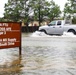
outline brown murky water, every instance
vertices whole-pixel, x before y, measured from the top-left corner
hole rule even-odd
[[[25,34],[22,34],[22,56],[19,56],[18,48],[4,49],[0,50],[0,75],[76,75],[76,37],[63,37],[59,36],[47,37],[48,36],[44,37],[31,37]]]

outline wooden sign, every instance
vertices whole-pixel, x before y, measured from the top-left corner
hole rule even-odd
[[[21,50],[21,23],[15,22],[9,22],[3,23],[5,22],[0,22],[0,49],[7,48],[19,47]]]

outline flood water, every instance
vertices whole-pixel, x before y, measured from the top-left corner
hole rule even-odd
[[[0,50],[0,75],[76,75],[76,35],[74,35],[71,33],[65,33],[61,36],[49,35],[45,35],[47,34],[42,33],[35,31],[37,32],[31,33],[25,34],[27,33],[22,33],[22,56],[19,56],[18,48],[4,49]]]

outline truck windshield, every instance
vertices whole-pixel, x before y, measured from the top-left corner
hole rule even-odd
[[[56,21],[53,21],[49,23],[48,26],[52,26],[56,25]]]

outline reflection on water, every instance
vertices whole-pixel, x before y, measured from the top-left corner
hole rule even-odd
[[[46,37],[39,37],[39,34],[36,34],[34,37],[34,33],[32,37],[28,36],[24,34],[22,34],[22,56],[19,56],[18,48],[14,48],[8,49],[0,50],[0,75],[76,75],[76,37],[66,37],[70,35],[70,34],[65,37],[61,36],[51,36],[43,34],[42,36],[46,35],[44,36]]]

